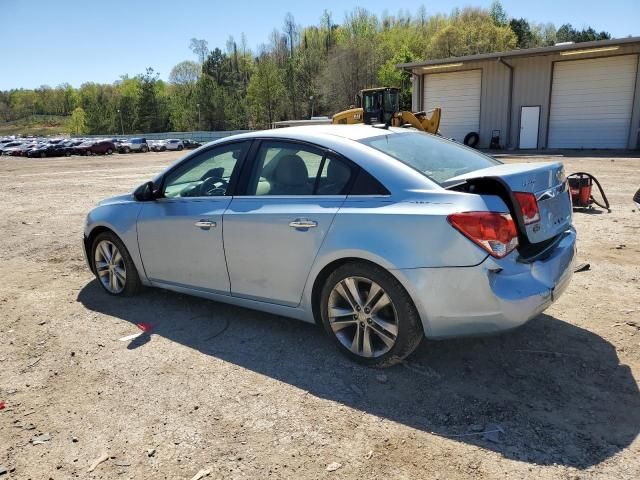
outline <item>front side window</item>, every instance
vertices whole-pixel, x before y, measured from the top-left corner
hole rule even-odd
[[[500,164],[500,162],[469,148],[430,134],[419,132],[393,133],[364,139],[360,142],[384,153],[412,167],[440,185],[453,177],[477,170]]]
[[[261,145],[256,155],[256,165],[248,186],[247,195],[342,195],[352,175],[352,168],[342,161],[326,155],[323,151],[310,146],[293,143],[277,141],[264,141]]]
[[[246,148],[246,142],[241,142],[210,149],[201,153],[178,167],[168,175],[164,182],[164,194],[165,198],[223,196],[227,194],[232,175],[238,166],[238,162]]]

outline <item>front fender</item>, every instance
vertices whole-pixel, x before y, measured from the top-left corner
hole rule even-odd
[[[128,202],[98,206],[88,214],[84,230],[84,236],[87,240],[97,228],[105,228],[114,232],[121,240],[125,245],[131,257],[138,272],[140,279],[144,284],[148,284],[148,282],[140,254],[137,236],[137,219],[143,207],[142,204],[135,202]],[[87,256],[90,256],[91,245],[87,245]]]

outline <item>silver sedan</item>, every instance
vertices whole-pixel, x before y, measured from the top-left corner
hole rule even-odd
[[[572,276],[576,236],[572,226],[570,196],[561,163],[506,164],[440,137],[404,129],[363,126],[311,126],[256,132],[229,137],[197,149],[133,192],[103,201],[88,214],[84,232],[84,250],[91,269],[108,294],[123,296],[134,294],[142,285],[177,291],[320,324],[342,352],[360,363],[385,367],[401,361],[415,349],[423,337],[440,338],[493,333],[518,327],[544,310],[563,292]]]

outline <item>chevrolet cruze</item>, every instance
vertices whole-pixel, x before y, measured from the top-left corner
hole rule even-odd
[[[379,367],[395,364],[411,353],[423,338],[441,338],[493,333],[520,326],[547,308],[563,292],[572,276],[576,237],[571,221],[571,200],[561,163],[506,164],[443,138],[407,129],[328,125],[261,131],[228,137],[195,150],[132,193],[103,201],[87,215],[83,244],[90,268],[107,294],[130,296],[146,285],[204,297],[320,324],[340,350],[358,362]]]

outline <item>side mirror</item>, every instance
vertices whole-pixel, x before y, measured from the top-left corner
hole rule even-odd
[[[135,190],[133,194],[134,198],[138,201],[150,201],[155,200],[156,196],[156,192],[154,192],[154,183],[150,181],[141,185]]]

